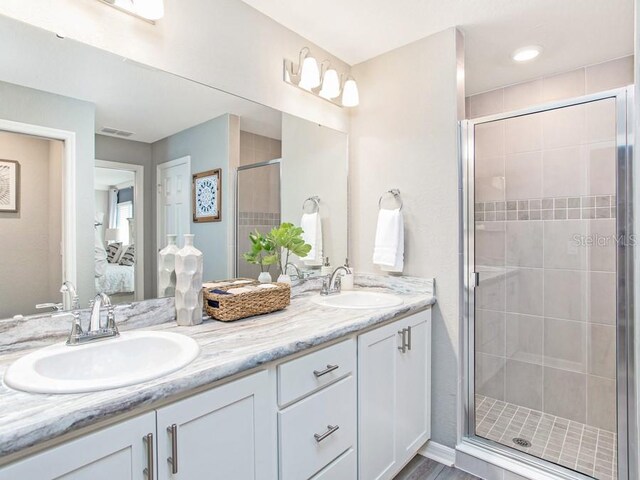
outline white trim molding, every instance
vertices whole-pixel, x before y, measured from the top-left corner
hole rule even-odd
[[[449,467],[454,466],[456,451],[452,448],[429,440],[418,452],[418,454],[436,461]]]
[[[77,223],[76,200],[76,136],[75,132],[8,120],[0,119],[0,130],[14,133],[30,135],[55,140],[60,140],[64,142],[64,147],[62,171],[63,176],[62,181],[63,191],[62,228],[63,234],[62,243],[62,257],[63,277],[60,282],[69,281],[77,286],[77,269],[76,265],[77,255]]]

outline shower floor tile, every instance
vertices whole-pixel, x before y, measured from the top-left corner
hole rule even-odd
[[[480,436],[564,466],[600,480],[617,480],[617,439],[614,433],[548,414],[484,396],[476,395],[476,434]],[[530,445],[520,445],[513,442],[517,438],[530,442]]]

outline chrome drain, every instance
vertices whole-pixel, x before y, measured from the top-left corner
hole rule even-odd
[[[519,438],[517,437],[512,439],[512,441],[517,445],[521,447],[527,448],[532,446],[531,442],[523,438]]]

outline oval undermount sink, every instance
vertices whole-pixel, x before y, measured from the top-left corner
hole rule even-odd
[[[383,308],[388,308],[400,306],[404,303],[403,299],[395,295],[381,292],[359,291],[345,291],[339,294],[326,296],[315,296],[311,298],[313,302],[321,306],[349,309],[360,309]]]
[[[7,369],[4,378],[6,385],[15,389],[35,393],[78,393],[104,390],[137,384],[169,374],[187,365],[196,358],[200,350],[196,341],[184,335],[174,333],[144,331],[146,332],[126,332],[115,338],[77,346],[58,344],[43,348],[20,358]]]

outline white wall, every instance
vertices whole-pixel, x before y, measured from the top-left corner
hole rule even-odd
[[[283,114],[282,127],[281,197],[282,201],[282,221],[300,225],[303,204],[308,197],[316,195],[320,197],[320,212],[323,230],[323,256],[330,257],[333,268],[342,265],[348,254],[347,182],[348,164],[348,137],[345,133],[336,131],[290,115]]]
[[[165,0],[165,17],[154,26],[94,0],[3,0],[0,4],[0,13],[155,67],[160,68],[250,99],[277,109],[345,131],[349,125],[347,111],[284,83],[282,68],[284,58],[297,60],[300,49],[305,46],[310,47],[319,61],[329,59],[339,71],[348,72],[348,66],[328,53],[239,0],[191,0],[187,3],[181,0]]]
[[[359,271],[379,271],[371,262],[379,195],[391,188],[398,188],[402,191],[406,229],[405,274],[436,278],[437,303],[433,312],[433,335],[432,436],[434,441],[453,447],[456,441],[459,322],[459,276],[458,163],[456,126],[464,111],[463,87],[458,74],[458,65],[461,61],[462,40],[456,30],[452,28],[357,65],[351,70],[358,81],[362,103],[352,112],[350,141],[351,223],[351,248],[355,268]]]

